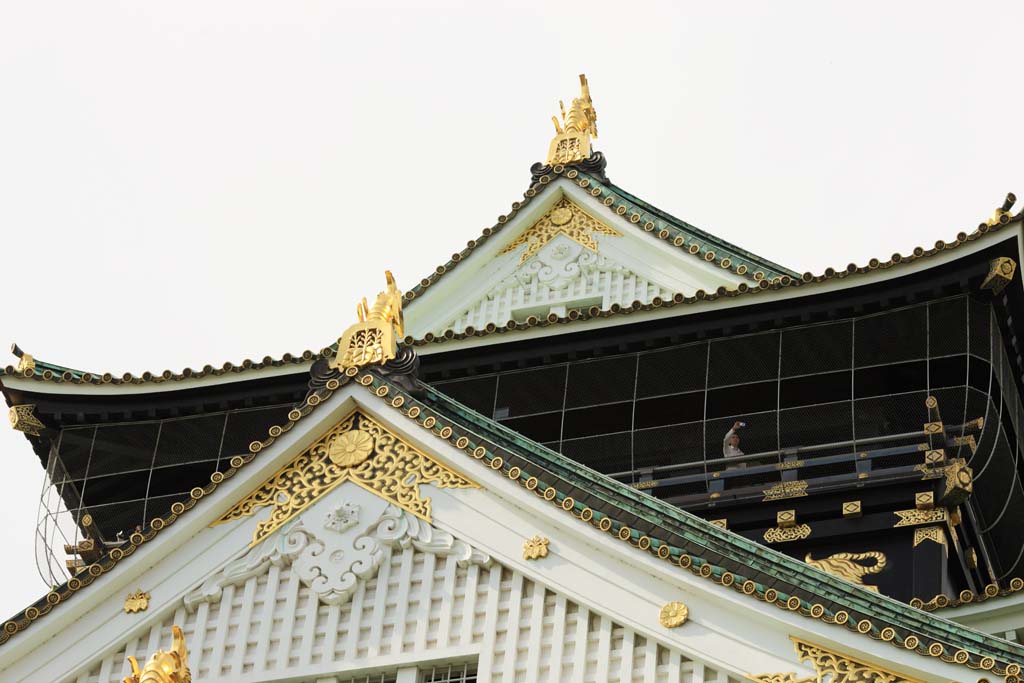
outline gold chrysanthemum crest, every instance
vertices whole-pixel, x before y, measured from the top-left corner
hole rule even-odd
[[[684,624],[688,619],[688,608],[684,603],[677,601],[666,603],[659,612],[659,621],[661,625],[667,628],[676,628]]]

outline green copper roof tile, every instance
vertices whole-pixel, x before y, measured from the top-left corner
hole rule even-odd
[[[929,637],[990,653],[1008,661],[1024,660],[1024,648],[912,608],[887,596],[871,593],[774,550],[716,526],[680,509],[592,470],[534,442],[488,418],[425,386],[428,406],[457,423],[472,426],[474,431],[574,486],[635,516],[654,528],[659,528],[679,536],[694,549],[686,552],[729,558],[753,571],[770,577],[780,585],[779,592],[801,591],[829,604]],[[641,530],[631,529],[631,533],[639,534]]]

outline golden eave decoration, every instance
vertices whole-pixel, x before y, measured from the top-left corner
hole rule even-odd
[[[550,143],[547,164],[550,165],[571,163],[588,159],[591,153],[590,140],[598,137],[596,124],[597,116],[589,91],[589,87],[585,74],[579,74],[581,88],[579,97],[573,99],[567,112],[563,102],[559,102],[562,117],[561,124],[556,116],[551,117],[557,133]]]
[[[499,252],[503,254],[513,251],[525,243],[527,247],[520,258],[520,263],[526,262],[558,235],[563,235],[597,254],[598,246],[594,233],[617,237],[621,237],[622,233],[601,223],[564,196],[537,222]]]
[[[32,436],[39,436],[41,431],[45,426],[34,414],[35,404],[13,405],[9,410],[9,419],[11,427],[16,430]]]
[[[214,525],[253,515],[259,507],[273,507],[269,517],[257,524],[251,545],[255,546],[295,516],[341,484],[350,481],[427,521],[431,521],[431,499],[421,495],[420,484],[432,484],[440,488],[478,488],[477,484],[412,446],[371,418],[357,410],[350,414],[303,452],[227,512]]]
[[[675,601],[667,603],[663,606],[659,613],[659,623],[666,628],[676,628],[684,624],[688,619],[688,607],[682,602]]]
[[[390,271],[385,271],[387,288],[378,294],[373,307],[369,306],[365,297],[357,306],[358,322],[350,326],[343,334],[339,341],[337,354],[330,364],[332,368],[345,369],[383,363],[396,357],[397,342],[404,337],[404,322],[402,308],[402,292],[398,289]]]
[[[818,682],[828,680],[832,683],[924,683],[918,679],[907,677],[887,669],[836,652],[815,644],[801,640],[791,636],[800,662],[809,661],[816,670]]]
[[[168,652],[161,649],[155,651],[144,667],[140,670],[137,659],[133,656],[127,656],[132,670],[132,675],[123,678],[124,683],[191,683],[191,675],[188,666],[188,655],[183,631],[175,624],[172,628],[172,647]]]
[[[525,542],[523,548],[523,557],[527,560],[534,560],[546,557],[548,554],[549,539],[535,536]]]
[[[20,349],[17,344],[11,344],[11,351],[18,359],[18,363],[16,367],[17,372],[23,374],[30,374],[35,370],[36,363],[33,356]]]
[[[140,589],[135,592],[129,594],[125,600],[124,609],[125,613],[137,613],[148,609],[150,598],[150,592],[145,592]]]
[[[818,680],[815,676],[799,677],[793,671],[788,673],[765,674],[747,675],[746,678],[757,683],[814,683]]]
[[[802,480],[794,480],[781,482],[763,490],[763,502],[807,496],[807,482]]]

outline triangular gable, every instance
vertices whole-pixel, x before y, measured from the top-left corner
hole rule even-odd
[[[506,325],[510,320],[521,324],[532,318],[564,317],[567,311],[605,310],[670,300],[677,293],[713,292],[721,286],[732,290],[743,281],[751,285],[796,274],[663,213],[602,179],[600,173],[589,175],[581,169],[558,167],[558,172],[543,173],[510,215],[500,217],[499,223],[407,294],[407,331],[415,339]]]
[[[379,667],[381,652],[352,660],[336,643],[341,638],[385,639],[408,660],[478,658],[510,681],[524,665],[533,666],[532,630],[523,643],[506,635],[525,618],[524,604],[544,615],[564,598],[567,610],[586,609],[586,624],[601,623],[585,640],[598,640],[595,662],[606,661],[614,639],[643,644],[643,656],[620,664],[620,672],[639,665],[633,680],[660,680],[661,665],[684,666],[684,658],[732,676],[788,671],[810,672],[807,664],[797,663],[788,636],[834,648],[838,639],[851,657],[883,662],[931,680],[956,678],[959,670],[933,656],[917,657],[912,650],[938,648],[957,662],[1004,671],[1021,649],[966,629],[958,629],[805,567],[777,570],[773,588],[743,577],[770,565],[800,564],[760,547],[755,560],[741,555],[742,539],[675,510],[664,513],[690,525],[689,552],[681,554],[656,535],[643,533],[644,508],[660,505],[639,492],[628,512],[622,501],[581,505],[588,491],[572,485],[567,465],[549,453],[545,462],[524,459],[525,449],[540,448],[439,396],[427,395],[424,403],[374,372],[363,372],[356,386],[347,375],[321,384],[268,439],[253,443],[251,463],[239,462],[191,500],[207,498],[194,513],[181,509],[141,535],[124,567],[63,609],[72,622],[45,622],[0,652],[3,680],[88,680],[93,669],[118,674],[113,657],[132,643],[152,642],[155,624],[191,622],[192,632],[212,633],[198,660],[210,662],[209,675],[253,681]],[[348,482],[320,497],[271,537],[249,550],[263,512],[210,526],[347,419],[356,408],[414,451],[429,453],[436,462],[479,482],[482,488],[431,489],[431,521],[389,506],[389,501]],[[439,649],[431,638],[434,612],[465,615],[465,591],[459,598],[457,573],[431,580],[429,607],[422,595],[412,606],[410,595],[440,565],[484,572],[489,561],[502,568],[496,586],[520,585],[525,602],[472,612],[486,644],[471,636],[469,648]],[[354,572],[355,590],[323,583],[324,562],[299,561],[296,548],[314,545],[320,558],[339,557],[325,539],[348,533],[353,504],[362,507],[378,548],[364,542],[359,550],[380,560]],[[397,591],[395,609],[375,605],[384,621],[353,625],[354,599],[387,568],[389,591]],[[120,613],[123,594],[140,586],[154,596],[149,610],[140,617]],[[676,601],[688,605],[691,619],[677,629],[660,623],[658,613]],[[534,536],[550,539],[550,557],[528,560],[523,546]],[[238,628],[245,620],[267,634],[268,642],[240,645]],[[275,653],[271,672],[250,669],[256,651]],[[603,495],[618,491],[620,484],[595,476],[588,487]],[[58,661],[32,654],[42,644],[65,655]],[[294,622],[288,627],[268,611],[280,604]],[[415,612],[416,628],[396,627]],[[925,639],[945,630],[946,645]],[[584,649],[583,671],[589,671],[590,650]],[[857,618],[873,608],[877,621]],[[321,636],[335,639],[332,656]],[[499,646],[499,619],[508,626]],[[311,535],[294,538],[300,523]],[[823,601],[813,605],[795,591]],[[394,560],[395,548],[402,548],[403,560]],[[160,542],[145,541],[160,532]]]

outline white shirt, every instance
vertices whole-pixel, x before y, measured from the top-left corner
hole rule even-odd
[[[743,451],[736,446],[729,443],[730,438],[734,436],[736,433],[734,429],[730,429],[725,436],[723,442],[723,453],[724,457],[736,457],[744,455]]]

